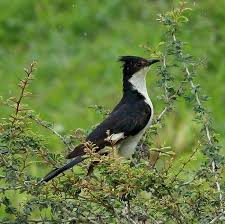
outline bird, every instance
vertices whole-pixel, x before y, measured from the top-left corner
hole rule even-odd
[[[153,105],[147,91],[146,82],[146,76],[152,64],[161,61],[158,59],[147,59],[137,56],[121,56],[118,61],[122,63],[123,83],[123,94],[121,99],[111,112],[87,137],[85,142],[78,145],[65,157],[71,160],[63,166],[55,169],[46,175],[39,183],[46,183],[65,171],[82,162],[85,158],[87,141],[96,146],[96,152],[101,152],[104,148],[113,144],[118,150],[119,156],[128,159],[130,159],[134,153],[138,143],[148,127],[150,126],[153,118]]]

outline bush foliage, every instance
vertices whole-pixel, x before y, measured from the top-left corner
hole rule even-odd
[[[161,95],[157,98],[165,105],[155,118],[154,123],[142,140],[132,161],[124,160],[115,156],[99,156],[95,151],[95,147],[91,144],[87,149],[88,159],[78,166],[43,186],[38,184],[44,170],[61,166],[65,161],[63,155],[51,153],[48,148],[48,136],[43,136],[33,129],[34,125],[41,126],[57,137],[70,150],[85,137],[86,133],[79,129],[74,133],[63,136],[57,132],[52,124],[43,120],[24,103],[33,95],[28,90],[30,85],[33,80],[36,64],[32,63],[25,71],[25,76],[18,84],[20,91],[17,97],[11,97],[5,100],[1,98],[1,104],[12,109],[12,113],[0,122],[0,154],[1,174],[0,179],[1,211],[0,223],[156,223],[222,223],[225,215],[223,195],[225,186],[223,176],[225,159],[214,128],[210,113],[205,107],[205,102],[208,98],[200,87],[195,81],[199,67],[203,62],[186,53],[185,49],[186,43],[179,39],[180,30],[188,20],[191,9],[181,2],[178,7],[169,12],[158,15],[157,19],[164,29],[161,42],[156,47],[142,46],[150,56],[161,57],[162,63],[158,67],[157,72],[160,78],[158,84],[161,90]],[[171,146],[157,144],[157,139],[160,135],[160,131],[166,127],[165,119],[168,114],[176,113],[178,102],[182,101],[193,108],[195,128],[199,130],[199,135],[186,160],[177,160]],[[87,175],[87,168],[92,161],[99,161],[92,174]],[[197,169],[192,169],[190,164],[194,162],[197,154],[202,158]],[[107,117],[107,111],[101,106],[97,106],[96,110]]]

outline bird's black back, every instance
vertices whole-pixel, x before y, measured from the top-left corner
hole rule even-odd
[[[107,130],[111,134],[124,133],[124,136],[128,137],[129,136],[133,136],[139,133],[147,124],[152,114],[151,107],[144,101],[144,97],[139,93],[135,89],[129,94],[124,95],[122,99],[107,118],[93,130],[87,138],[87,140],[92,142],[101,148],[105,147],[109,143],[103,140],[107,137]]]

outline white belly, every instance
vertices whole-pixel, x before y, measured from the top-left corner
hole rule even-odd
[[[128,159],[131,158],[134,153],[138,143],[143,135],[144,134],[144,130],[140,132],[137,135],[133,136],[131,136],[127,138],[120,144],[118,152],[119,156],[123,157]]]
[[[128,137],[122,141],[122,142],[119,147],[118,152],[119,156],[123,157],[128,159],[131,158],[135,151],[138,144],[146,130],[151,124],[152,119],[153,115],[153,113],[150,118],[148,123],[144,129],[137,134],[138,135]]]

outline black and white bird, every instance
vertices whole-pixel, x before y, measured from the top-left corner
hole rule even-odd
[[[97,146],[97,151],[99,152],[107,146],[110,146],[112,143],[118,147],[118,153],[121,157],[130,158],[135,151],[137,145],[144,133],[151,123],[153,115],[153,106],[148,94],[146,84],[146,75],[148,72],[151,65],[160,61],[157,59],[145,59],[141,57],[133,56],[123,56],[118,59],[122,62],[123,74],[123,94],[122,98],[106,119],[95,128],[86,138],[86,142],[91,142]],[[66,158],[71,159],[67,164],[60,168],[58,168],[52,171],[41,180],[42,183],[47,182],[66,170],[81,162],[85,159],[85,151],[86,143],[76,146],[74,150],[68,154]]]

